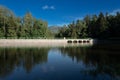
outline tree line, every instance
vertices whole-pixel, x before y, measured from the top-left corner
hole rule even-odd
[[[30,12],[28,12],[23,16],[25,17],[20,18],[22,17],[16,17],[13,12],[9,9],[3,6],[0,6],[0,38],[47,38],[51,36],[51,33],[48,29],[48,24],[47,22],[40,19],[36,19],[35,16],[34,18]]]
[[[56,33],[56,37],[60,37],[75,38],[89,38],[87,37],[103,39],[104,37],[104,39],[113,38],[118,38],[116,39],[120,38],[120,14],[118,11],[115,15],[111,15],[107,13],[105,14],[103,14],[102,12],[98,15],[88,16],[90,15],[84,16],[86,17],[82,20],[73,21],[72,23],[67,26],[62,27],[59,31],[57,35]]]
[[[83,20],[81,20],[73,21],[73,22],[66,26],[61,27],[61,28],[58,32],[58,33],[53,34],[48,28],[48,24],[47,22],[40,19],[36,19],[35,16],[34,18],[30,12],[28,12],[22,17],[16,17],[14,13],[9,9],[3,6],[0,6],[0,38],[19,38],[17,39],[23,38],[27,39],[32,38],[54,38],[52,37],[59,38],[64,38],[62,37],[71,38],[89,38],[87,37],[94,38],[120,38],[120,14],[118,11],[115,15],[111,15],[107,13],[105,14],[102,13],[102,11],[99,15],[95,15],[91,16],[89,15],[85,16]]]

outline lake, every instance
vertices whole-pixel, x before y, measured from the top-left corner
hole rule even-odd
[[[120,45],[116,43],[115,44],[111,43],[112,44],[97,44],[90,46],[83,46],[79,45],[75,46],[69,46],[51,47],[7,47],[1,47],[0,50],[0,80],[120,80]]]

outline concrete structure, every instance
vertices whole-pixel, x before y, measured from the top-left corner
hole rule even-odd
[[[51,46],[49,47],[54,46],[63,46],[68,45],[66,46],[72,45],[72,46],[76,44],[77,45],[92,45],[93,43],[93,39],[0,39],[0,47],[2,47],[9,46],[7,47],[12,46],[14,47],[19,46],[23,47],[28,46],[32,46],[30,47],[34,46],[33,47],[35,46],[38,47]]]
[[[94,40],[93,42],[93,39],[67,39],[67,43],[79,43],[77,44],[84,43],[88,43],[93,44]]]

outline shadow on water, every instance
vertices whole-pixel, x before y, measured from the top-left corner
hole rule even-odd
[[[85,68],[81,70],[80,69],[78,74],[76,73],[79,76],[74,75],[74,73],[72,77],[77,77],[79,78],[73,78],[77,80],[81,79],[88,80],[88,78],[92,80],[95,79],[103,80],[101,79],[108,80],[114,79],[116,80],[120,79],[119,76],[120,78],[120,45],[118,44],[110,44],[104,45],[96,44],[96,45],[84,47],[79,46],[75,47],[62,47],[54,48],[55,49],[53,52],[53,53],[61,54],[63,59],[63,56],[65,56],[69,57],[72,61],[72,62],[76,62],[76,64],[78,64],[82,61],[85,66]],[[53,48],[0,48],[0,78],[3,78],[12,74],[16,68],[22,67],[26,72],[27,73],[32,73],[34,66],[44,64],[50,64],[48,60],[49,57],[51,57],[49,54],[49,53]],[[80,78],[79,75],[81,74],[87,76],[86,78]],[[61,75],[63,80],[65,80],[66,79],[64,75]],[[60,80],[59,78],[55,78],[55,79],[50,77],[50,78],[54,80],[56,79]],[[110,76],[107,78],[102,78],[105,76]],[[59,50],[61,52],[59,53],[55,50]],[[44,75],[45,76],[49,78],[49,77],[50,76]],[[71,71],[69,72],[68,70],[68,73],[71,73]],[[53,75],[57,75],[58,71],[57,73]],[[50,80],[48,79],[44,78],[46,79],[45,80]],[[52,77],[56,77],[58,76],[54,76]],[[65,66],[63,65],[64,66],[60,68],[62,68]],[[71,69],[73,68],[71,67],[70,67]],[[74,80],[72,78],[70,79]],[[90,78],[93,77],[95,78]],[[66,78],[69,79],[71,78]],[[62,61],[61,63],[63,63]],[[7,80],[9,80],[8,78]],[[43,80],[45,79],[41,79]],[[67,66],[67,63],[66,64]],[[33,75],[34,77],[34,74]]]

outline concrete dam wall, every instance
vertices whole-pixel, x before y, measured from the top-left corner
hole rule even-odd
[[[13,47],[18,46],[24,46],[22,47],[27,46],[34,46],[32,47],[36,46],[37,48],[37,46],[39,47],[42,46],[40,47],[45,46],[51,46],[49,47],[53,46],[57,46],[72,45],[76,45],[74,44],[79,45],[87,45],[87,44],[91,45],[95,42],[94,41],[93,39],[0,39],[0,47],[9,46],[15,46]]]

